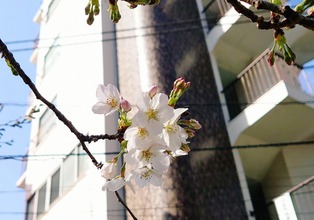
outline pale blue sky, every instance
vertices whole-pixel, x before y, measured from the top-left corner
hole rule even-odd
[[[0,141],[7,141],[13,139],[14,141],[13,146],[8,146],[1,144],[0,153],[0,220],[20,220],[24,219],[25,203],[25,196],[24,191],[16,187],[16,182],[22,173],[22,165],[21,161],[13,160],[1,160],[2,155],[16,155],[25,154],[29,144],[29,125],[22,128],[7,128],[3,136]],[[12,0],[1,0],[0,39],[10,44],[7,45],[10,50],[16,50],[33,47],[33,43],[9,43],[15,41],[35,39],[39,30],[39,24],[33,23],[33,18],[41,3],[41,0],[30,1]],[[27,106],[27,98],[30,91],[20,78],[12,75],[2,58],[0,61],[0,103],[6,104],[0,114],[0,124],[16,119],[25,114]],[[33,79],[35,75],[35,65],[30,63],[29,59],[32,52],[30,49],[26,51],[13,53],[16,59],[27,74]]]

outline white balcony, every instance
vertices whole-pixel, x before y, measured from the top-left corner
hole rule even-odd
[[[228,86],[223,91],[225,95],[231,120],[228,123],[228,131],[232,145],[244,145],[269,143],[292,142],[309,140],[314,132],[314,127],[312,122],[314,121],[314,97],[303,91],[312,91],[312,87],[306,78],[302,78],[302,70],[298,67],[288,67],[280,57],[276,57],[276,62],[274,66],[270,67],[267,62],[267,50],[262,55],[251,64]],[[265,176],[281,148],[259,148],[250,150],[241,150],[240,153],[246,176],[257,181],[261,181]],[[303,88],[307,86],[310,88]]]

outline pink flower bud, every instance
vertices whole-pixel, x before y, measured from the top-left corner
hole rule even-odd
[[[181,78],[176,79],[174,83],[174,88],[176,89],[180,89],[187,90],[190,85],[190,82],[185,82],[185,79],[183,77],[179,77]]]
[[[195,136],[195,131],[194,130],[189,128],[185,128],[186,133],[187,133],[189,138],[191,138]]]
[[[273,67],[275,60],[274,53],[271,51],[268,56],[267,61],[271,67],[272,65]]]
[[[184,78],[183,77],[179,77],[181,78],[176,79],[173,85],[173,88],[170,94],[168,104],[169,106],[174,107],[178,100],[182,95],[190,86],[190,82],[186,82]]]
[[[132,111],[131,110],[132,108],[130,103],[126,100],[122,98],[120,102],[120,108],[124,110],[126,112]]]
[[[148,95],[152,98],[156,95],[157,91],[157,89],[158,89],[156,85],[152,86],[148,92]]]
[[[197,130],[202,128],[201,124],[196,120],[194,119],[190,119],[189,123],[190,121],[189,126],[193,129],[197,129]]]

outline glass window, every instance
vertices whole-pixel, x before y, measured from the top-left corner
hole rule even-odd
[[[35,194],[31,196],[30,199],[29,198],[27,202],[26,209],[25,220],[33,220],[34,212],[34,208]]]
[[[63,182],[62,187],[62,191],[66,190],[74,183],[76,176],[76,166],[75,168],[76,162],[76,156],[74,155],[75,151],[73,150],[66,158],[64,161],[62,168],[62,178]]]
[[[79,145],[78,148],[78,176],[82,175],[89,167],[89,160],[90,160],[86,153],[83,149],[81,145]]]
[[[203,11],[206,15],[208,24],[208,28],[209,30],[213,28],[212,27],[216,25],[216,24],[219,20],[231,7],[227,2],[220,0],[202,0],[204,7]]]
[[[40,118],[39,121],[38,139],[38,144],[44,139],[50,129],[56,124],[56,120],[54,112],[53,112],[49,109],[47,109]]]
[[[41,214],[45,211],[45,207],[46,195],[46,182],[40,189],[38,192],[38,199],[37,212],[37,216]]]
[[[53,201],[54,202],[56,198],[58,198],[60,191],[60,167],[53,175],[51,178],[51,182],[50,195],[50,203],[51,205]]]
[[[51,75],[49,74],[55,72],[55,70],[56,64],[59,59],[60,55],[58,39],[57,37],[53,44],[48,51],[45,57],[44,64],[44,69],[43,76]]]
[[[46,136],[49,132],[49,131],[56,123],[56,118],[55,114],[52,110],[48,109],[46,109],[44,113],[43,113],[39,119],[38,139],[37,145],[38,144],[46,137]],[[51,102],[55,105],[56,105],[56,98],[53,98],[55,99]]]

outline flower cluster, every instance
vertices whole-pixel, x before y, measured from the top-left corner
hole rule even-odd
[[[120,112],[118,130],[123,133],[123,139],[120,140],[121,146],[121,150],[119,154],[110,161],[108,161],[101,167],[101,174],[106,180],[103,190],[115,191],[127,184],[132,188],[131,182],[135,182],[139,187],[143,187],[149,184],[156,186],[161,186],[163,182],[163,176],[167,171],[173,158],[183,155],[187,155],[189,148],[187,139],[193,137],[196,129],[200,129],[201,126],[196,119],[183,119],[183,115],[187,114],[187,108],[174,108],[179,98],[189,87],[190,83],[185,81],[182,77],[174,81],[174,87],[170,94],[170,97],[163,93],[157,93],[157,87],[153,86],[148,92],[144,92],[139,96],[135,106],[137,111],[130,119],[128,115],[131,109],[131,104],[126,100],[121,97],[117,88],[110,84],[106,86],[99,85],[96,95],[99,101],[94,105],[92,109],[94,113],[99,114],[109,115],[116,111]],[[124,163],[119,173],[117,175],[117,161],[124,154]]]

